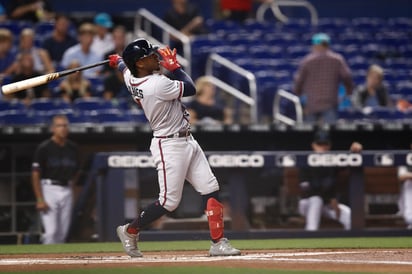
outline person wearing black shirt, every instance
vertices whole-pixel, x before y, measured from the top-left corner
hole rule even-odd
[[[311,231],[315,231],[319,229],[321,217],[323,215],[328,218],[339,221],[343,226],[345,230],[351,230],[351,209],[347,206],[339,202],[337,198],[336,187],[336,180],[338,171],[336,167],[308,167],[300,169],[299,175],[301,195],[299,202],[299,213],[305,217],[305,230]],[[330,151],[331,145],[328,132],[321,130],[315,133],[315,137],[312,143],[312,148],[315,153],[324,153]],[[361,143],[353,142],[350,148],[351,152],[360,152],[362,149]]]
[[[42,242],[45,244],[64,243],[66,239],[70,225],[73,200],[73,193],[72,189],[79,174],[79,162],[78,149],[76,144],[68,139],[68,120],[66,116],[62,115],[57,115],[53,117],[51,127],[52,137],[42,142],[36,149],[32,165],[32,183],[34,192],[36,199],[36,208],[40,212],[44,231]]]

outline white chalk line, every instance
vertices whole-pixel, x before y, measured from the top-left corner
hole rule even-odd
[[[137,263],[172,263],[195,262],[239,261],[258,261],[275,262],[318,263],[353,264],[361,264],[408,265],[412,265],[412,261],[382,260],[339,259],[325,258],[303,258],[309,256],[335,255],[358,254],[366,254],[370,251],[341,251],[327,252],[301,252],[279,253],[256,253],[237,256],[217,257],[213,257],[198,255],[189,256],[185,255],[180,256],[176,255],[148,255],[141,258],[131,258],[128,256],[83,256],[38,258],[10,258],[0,259],[0,266],[15,265],[68,265],[91,264],[114,264]],[[392,251],[378,251],[378,253],[392,253]]]

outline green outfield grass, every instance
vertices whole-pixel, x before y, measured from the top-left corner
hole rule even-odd
[[[231,240],[232,245],[240,249],[247,250],[282,249],[311,248],[405,248],[412,248],[412,241],[410,237],[384,237],[382,238],[374,237],[368,238],[332,238],[290,239],[276,239],[254,240]],[[72,253],[121,252],[122,248],[120,242],[108,243],[73,243],[50,245],[28,244],[30,245],[0,245],[0,254],[19,254],[42,253]],[[209,241],[198,241],[184,241],[140,242],[139,246],[142,251],[172,251],[203,250],[207,251],[210,245]]]

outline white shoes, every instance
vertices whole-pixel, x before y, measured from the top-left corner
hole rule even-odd
[[[138,234],[136,235],[128,233],[127,230],[129,224],[127,224],[122,226],[118,226],[116,230],[118,236],[122,243],[124,249],[127,254],[131,257],[141,257],[143,256],[139,249],[138,248],[137,244],[138,238]]]
[[[221,238],[219,242],[215,243],[212,243],[212,244],[209,251],[209,255],[212,256],[232,256],[241,255],[241,254],[240,250],[237,249],[232,247],[227,238]]]

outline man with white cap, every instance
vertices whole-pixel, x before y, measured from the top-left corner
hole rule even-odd
[[[102,55],[114,49],[114,44],[113,37],[111,33],[111,28],[112,30],[113,24],[112,19],[110,15],[106,13],[98,13],[94,18],[94,23],[96,27],[96,34],[93,41],[92,45],[92,49]]]

